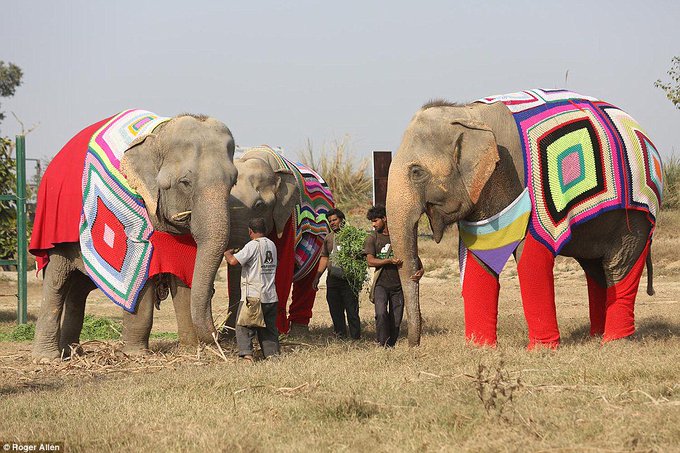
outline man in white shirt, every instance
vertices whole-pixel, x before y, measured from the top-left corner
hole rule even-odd
[[[241,250],[234,254],[232,249],[225,251],[224,255],[229,265],[234,266],[240,264],[242,268],[241,277],[241,300],[239,304],[239,311],[241,310],[247,297],[260,299],[266,327],[254,327],[236,326],[236,338],[240,357],[249,361],[253,361],[253,340],[256,335],[265,358],[278,354],[280,350],[276,321],[278,300],[275,285],[275,278],[277,262],[277,253],[275,245],[272,241],[265,237],[265,222],[263,218],[252,218],[249,223],[249,235],[251,239]]]

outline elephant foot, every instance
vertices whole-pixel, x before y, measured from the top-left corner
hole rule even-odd
[[[528,351],[549,350],[557,350],[560,344],[560,341],[544,342],[532,341],[528,344],[527,349]]]
[[[55,362],[61,360],[61,355],[59,349],[55,348],[41,349],[35,348],[32,352],[32,362],[35,364],[39,364]]]
[[[290,336],[303,336],[309,334],[309,326],[304,324],[295,323],[291,322],[288,334]]]
[[[138,357],[152,354],[148,347],[144,345],[124,344],[123,349],[122,347],[122,352],[129,356],[134,356]]]

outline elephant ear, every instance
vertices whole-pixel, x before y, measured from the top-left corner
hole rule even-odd
[[[450,123],[454,125],[460,125],[469,130],[460,134],[455,145],[454,158],[472,203],[476,204],[479,199],[481,192],[494,170],[499,159],[496,137],[492,129],[484,123],[468,119],[461,119]]]
[[[277,178],[276,203],[273,212],[273,219],[277,234],[277,237],[281,237],[284,229],[288,220],[293,214],[296,205],[301,203],[301,196],[296,177],[290,170],[284,169],[280,169],[275,171]]]
[[[157,180],[160,164],[156,148],[157,136],[154,134],[148,134],[134,140],[131,144],[121,160],[120,169],[125,176],[129,185],[140,194],[144,201],[150,218],[155,217],[157,212],[159,192],[158,180]]]

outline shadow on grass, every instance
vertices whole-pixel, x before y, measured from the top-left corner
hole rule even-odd
[[[51,391],[58,390],[64,386],[64,382],[57,380],[50,380],[52,381],[40,382],[34,381],[32,382],[8,384],[0,386],[0,396],[7,396],[29,392],[44,391]]]
[[[635,334],[630,339],[635,341],[639,340],[654,339],[659,340],[680,337],[680,325],[671,323],[660,319],[655,319],[638,324]],[[582,344],[587,342],[602,339],[599,336],[595,337],[590,337],[590,324],[586,323],[569,332],[568,335],[562,337],[563,343]]]
[[[15,322],[17,319],[17,314],[15,310],[6,310],[2,309],[4,310],[0,310],[0,323],[9,322]],[[37,319],[37,315],[29,313],[27,316],[28,322],[35,322]]]

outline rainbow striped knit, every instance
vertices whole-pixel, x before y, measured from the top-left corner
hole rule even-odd
[[[550,90],[534,89],[516,93],[489,97],[476,101],[489,104],[502,101],[512,113],[516,122],[524,154],[525,179],[532,205],[532,213],[529,223],[529,229],[533,236],[557,255],[570,239],[572,227],[613,209],[634,209],[646,212],[654,225],[660,207],[663,184],[661,158],[648,136],[637,122],[626,113],[612,105],[597,99],[565,90]]]
[[[248,150],[254,152],[266,151],[275,158],[280,168],[289,170],[295,175],[301,198],[300,203],[295,206],[295,225],[296,229],[295,244],[295,268],[293,280],[298,281],[308,274],[314,267],[320,258],[321,248],[323,244],[323,240],[330,230],[327,219],[327,214],[334,206],[333,196],[325,180],[313,170],[302,163],[289,161],[270,147],[264,145]]]
[[[113,117],[92,136],[88,146],[82,180],[83,210],[81,214],[79,236],[83,261],[89,276],[108,298],[129,312],[134,312],[139,292],[147,280],[153,247],[149,240],[154,230],[147,213],[143,199],[127,182],[126,178],[119,171],[121,158],[133,140],[150,133],[160,124],[170,119],[142,110],[126,110]]]

